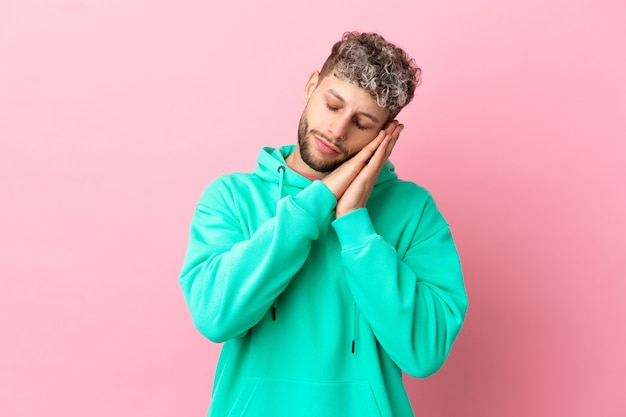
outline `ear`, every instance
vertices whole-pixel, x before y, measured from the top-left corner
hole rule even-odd
[[[319,81],[319,72],[320,71],[316,70],[309,76],[309,78],[305,86],[303,94],[303,100],[305,104],[307,103],[311,95],[317,86]]]

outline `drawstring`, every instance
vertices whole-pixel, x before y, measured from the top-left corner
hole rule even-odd
[[[352,339],[351,344],[351,353],[355,354],[358,320],[358,316],[359,314],[356,302],[352,303],[354,308],[353,315]],[[279,181],[277,193],[277,203],[282,198],[283,184],[285,172],[286,169],[284,165],[279,165],[277,169],[279,176]],[[276,319],[276,313],[277,301],[275,298],[272,304],[271,309],[272,320],[275,321]]]
[[[279,165],[277,169],[277,171],[279,174],[279,181],[277,197],[277,204],[279,203],[278,202],[282,197],[283,179],[284,181],[285,166],[283,165]],[[272,320],[276,321],[276,311],[277,301],[275,298],[274,300],[271,307]]]
[[[358,320],[358,309],[355,301],[353,304],[354,309],[353,314],[352,340],[351,343],[351,353],[355,354]],[[277,203],[282,198],[283,184],[285,172],[286,169],[284,165],[280,165],[276,168],[279,175],[279,181],[277,193]],[[271,309],[272,320],[275,321],[276,319],[276,313],[277,301],[275,298],[272,304]]]
[[[278,189],[277,202],[282,198],[283,178],[284,180],[285,166],[283,165],[279,165],[277,169],[277,170],[279,174],[279,184]]]
[[[355,352],[355,348],[357,331],[358,315],[358,311],[356,303],[353,303],[354,307],[353,319],[352,340],[351,346],[352,348],[352,354],[356,353]]]

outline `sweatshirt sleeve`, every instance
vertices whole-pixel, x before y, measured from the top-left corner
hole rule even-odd
[[[246,225],[237,214],[238,206],[229,185],[219,178],[207,188],[196,208],[191,224],[188,246],[179,281],[194,323],[198,330],[212,341],[219,342],[242,336],[265,315],[273,302],[285,288],[294,275],[304,263],[310,251],[312,241],[318,238],[320,227],[336,204],[335,196],[322,184],[316,181],[296,195],[282,198],[277,204],[275,216],[267,220],[248,239],[243,229]]]
[[[415,377],[425,377],[434,373],[442,366],[463,323],[467,307],[467,300],[459,258],[448,225],[429,196],[421,212],[414,216],[402,233],[410,238],[407,250],[401,255],[375,231],[367,209],[360,209],[338,218],[333,223],[341,244],[341,258],[350,290],[361,313],[370,325],[379,343],[395,363],[406,373]]]

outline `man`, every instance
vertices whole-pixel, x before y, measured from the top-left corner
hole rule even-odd
[[[464,321],[467,302],[459,259],[448,226],[427,191],[413,183],[399,180],[388,159],[404,126],[394,118],[412,99],[421,71],[404,52],[375,33],[346,33],[336,45],[320,72],[313,72],[304,88],[305,107],[299,124],[297,145],[262,149],[254,173],[222,175],[206,189],[196,208],[180,282],[196,328],[213,342],[224,342],[216,373],[209,416],[316,417],[413,416],[402,380],[402,371],[417,377],[426,377],[441,368]]]

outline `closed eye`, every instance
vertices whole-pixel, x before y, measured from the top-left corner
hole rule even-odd
[[[357,129],[361,130],[365,130],[369,128],[366,127],[361,125],[358,120],[357,121],[356,119],[354,123],[357,128]]]

